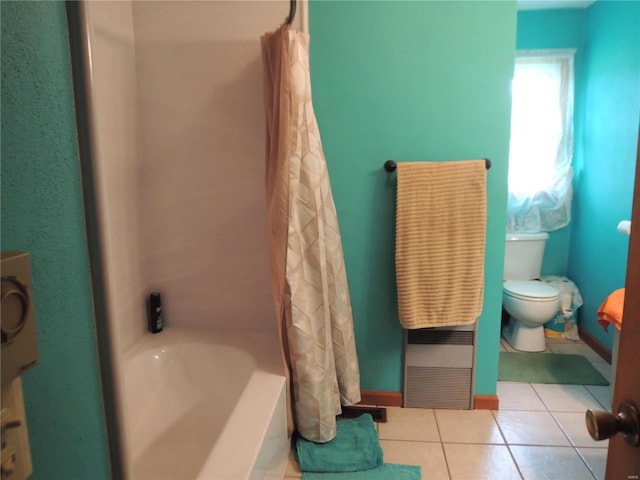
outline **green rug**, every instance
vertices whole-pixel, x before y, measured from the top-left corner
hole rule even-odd
[[[500,352],[498,376],[498,380],[516,382],[554,384],[601,385],[609,385],[609,383],[584,356],[546,353]]]
[[[352,472],[326,473],[303,472],[302,476],[302,480],[421,480],[421,466],[414,466],[395,464],[384,464],[380,466],[372,469]]]
[[[297,434],[295,444],[295,454],[300,466],[303,480],[421,480],[421,466],[415,466],[383,463],[383,454],[375,424],[371,413],[365,413],[355,418],[337,421],[337,433],[334,439],[322,444],[309,441]]]

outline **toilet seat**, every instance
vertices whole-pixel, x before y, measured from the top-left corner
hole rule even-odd
[[[535,302],[544,302],[555,301],[559,296],[559,291],[555,288],[543,282],[535,280],[522,281],[520,280],[506,280],[503,285],[503,293],[511,297],[523,300]]]

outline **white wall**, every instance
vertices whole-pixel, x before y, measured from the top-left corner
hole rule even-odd
[[[148,283],[143,268],[141,252],[143,243],[140,226],[141,210],[137,155],[138,119],[133,25],[130,2],[87,2],[83,4],[86,33],[85,56],[91,61],[85,65],[88,80],[88,103],[91,132],[92,162],[104,279],[104,292],[107,303],[114,391],[104,391],[107,401],[113,400],[119,413],[123,411],[124,401],[120,359],[123,352],[146,333],[144,297]],[[122,424],[120,441],[126,444],[125,428]],[[122,449],[123,461],[126,465],[127,450]]]
[[[145,300],[151,290],[162,292],[167,329],[176,326],[232,330],[277,331],[270,278],[264,183],[265,140],[260,35],[279,26],[288,13],[289,1],[214,1],[118,2],[84,1],[88,87],[95,190],[107,305],[115,391],[104,393],[114,397],[120,416],[124,415],[125,395],[122,379],[122,357],[147,331]],[[120,431],[124,466],[128,465],[126,418],[121,417]],[[301,3],[296,20],[305,18],[305,5]]]
[[[111,325],[111,334],[118,351],[124,350],[143,335],[146,330],[145,322],[133,320],[145,318],[144,294],[148,283],[141,260],[143,245],[142,232],[140,228],[141,211],[137,157],[138,118],[133,24],[130,2],[91,2],[86,6],[90,17],[92,63],[93,121],[94,166],[102,237],[102,251],[106,276],[107,296],[110,316],[117,321]]]
[[[145,298],[151,290],[163,293],[166,325],[230,329],[274,330],[274,311],[270,280],[264,184],[265,139],[260,46],[259,36],[278,27],[288,13],[288,1],[234,1],[86,2],[91,56],[91,78],[94,163],[111,330],[116,353],[126,350],[146,332]],[[300,3],[296,20],[303,19],[304,4]]]
[[[151,288],[162,292],[167,326],[175,325],[231,329],[274,330],[275,322],[270,276],[264,183],[265,139],[260,35],[277,27],[288,13],[288,1],[275,2],[222,1],[208,2],[133,2],[133,8],[139,100],[139,172],[143,210],[141,225],[144,247],[144,268],[151,281]]]
[[[166,324],[229,329],[273,330],[275,325],[269,270],[264,184],[265,119],[263,102],[259,35],[278,27],[288,13],[288,1],[238,1],[88,2],[84,5],[88,18],[91,58],[93,141],[97,192],[112,335],[116,353],[127,349],[146,332],[145,298],[150,291],[159,290],[163,296]],[[299,8],[297,19],[304,18]]]

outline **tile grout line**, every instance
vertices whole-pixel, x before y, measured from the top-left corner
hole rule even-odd
[[[546,411],[550,413],[551,412],[549,408],[539,393],[534,386],[534,384],[532,383],[528,383],[528,384],[534,392],[544,407]]]
[[[436,444],[459,445],[479,445],[502,446],[509,445],[527,447],[541,447],[564,448],[577,448],[600,449],[606,449],[606,447],[588,446],[577,446],[571,443],[567,444],[554,444],[526,443],[507,442],[503,443],[489,442],[478,442],[446,441],[448,442],[438,441],[416,440],[392,439],[381,439],[381,441],[388,442],[397,442],[421,444],[428,444],[432,445]]]
[[[581,412],[577,412],[574,410],[551,410],[535,387],[533,383],[528,383],[533,390],[544,406],[546,410],[551,416],[569,442],[570,446],[576,447],[566,431],[565,430],[555,416],[554,413],[583,413]],[[602,405],[594,395],[583,385],[579,385],[585,390],[590,398],[594,400],[597,405]]]
[[[553,411],[549,410],[549,414],[550,414],[553,420],[560,429],[569,442],[570,445],[578,456],[584,465],[591,474],[595,480],[597,480],[597,477],[588,463],[583,457],[580,453],[577,447],[571,438],[565,430],[562,425],[556,417]],[[599,404],[598,400],[589,392],[584,385],[582,385],[583,389]],[[581,413],[579,412],[554,412],[557,413]],[[548,408],[546,404],[544,405]]]
[[[586,459],[578,449],[578,447],[575,447],[576,452],[594,478],[595,480],[599,480],[594,470]],[[592,447],[579,447],[582,448],[594,448]]]
[[[606,407],[594,394],[588,387],[591,386],[593,387],[597,385],[584,385],[584,387],[588,392],[596,401],[606,412],[611,413],[612,407]],[[608,387],[612,387],[610,380],[609,383]],[[601,387],[605,387],[607,386],[603,386]],[[613,390],[613,388],[610,389]]]
[[[449,479],[450,480],[452,479],[452,475],[450,470],[449,461],[448,457],[447,456],[446,451],[444,447],[444,444],[441,440],[440,445],[440,447],[442,451],[443,457],[445,461],[445,465],[447,470],[447,474]]]
[[[440,427],[436,413],[435,409],[431,409],[434,419],[435,423],[441,450],[442,450],[443,456],[445,460],[445,465],[447,470],[447,474],[450,480],[452,479],[451,468],[450,470],[449,462],[444,445],[443,439],[441,434]]]
[[[521,478],[524,479],[524,475],[521,470],[519,465],[511,449],[510,445],[507,441],[506,437],[497,419],[496,414],[497,411],[492,410],[491,413],[493,417],[495,423],[505,443],[503,444],[506,446],[510,456]]]
[[[553,415],[553,412],[549,412],[555,422],[561,430],[569,442],[569,445],[549,445],[527,444],[513,444],[508,442],[495,416],[495,412],[492,412],[499,430],[504,439],[510,455],[519,473],[523,479],[525,478],[523,473],[520,468],[520,466],[515,457],[511,448],[512,446],[521,447],[527,447],[560,448],[571,448],[578,456],[589,472],[591,473],[595,480],[598,480],[593,470],[588,463],[580,453],[577,447],[573,443],[564,430]]]

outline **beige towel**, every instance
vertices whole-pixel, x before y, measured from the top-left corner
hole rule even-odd
[[[396,247],[396,271],[400,320],[404,328],[410,329],[471,324],[478,318],[483,308],[485,240],[486,236],[486,169],[484,159],[448,162],[425,162],[397,163]]]

